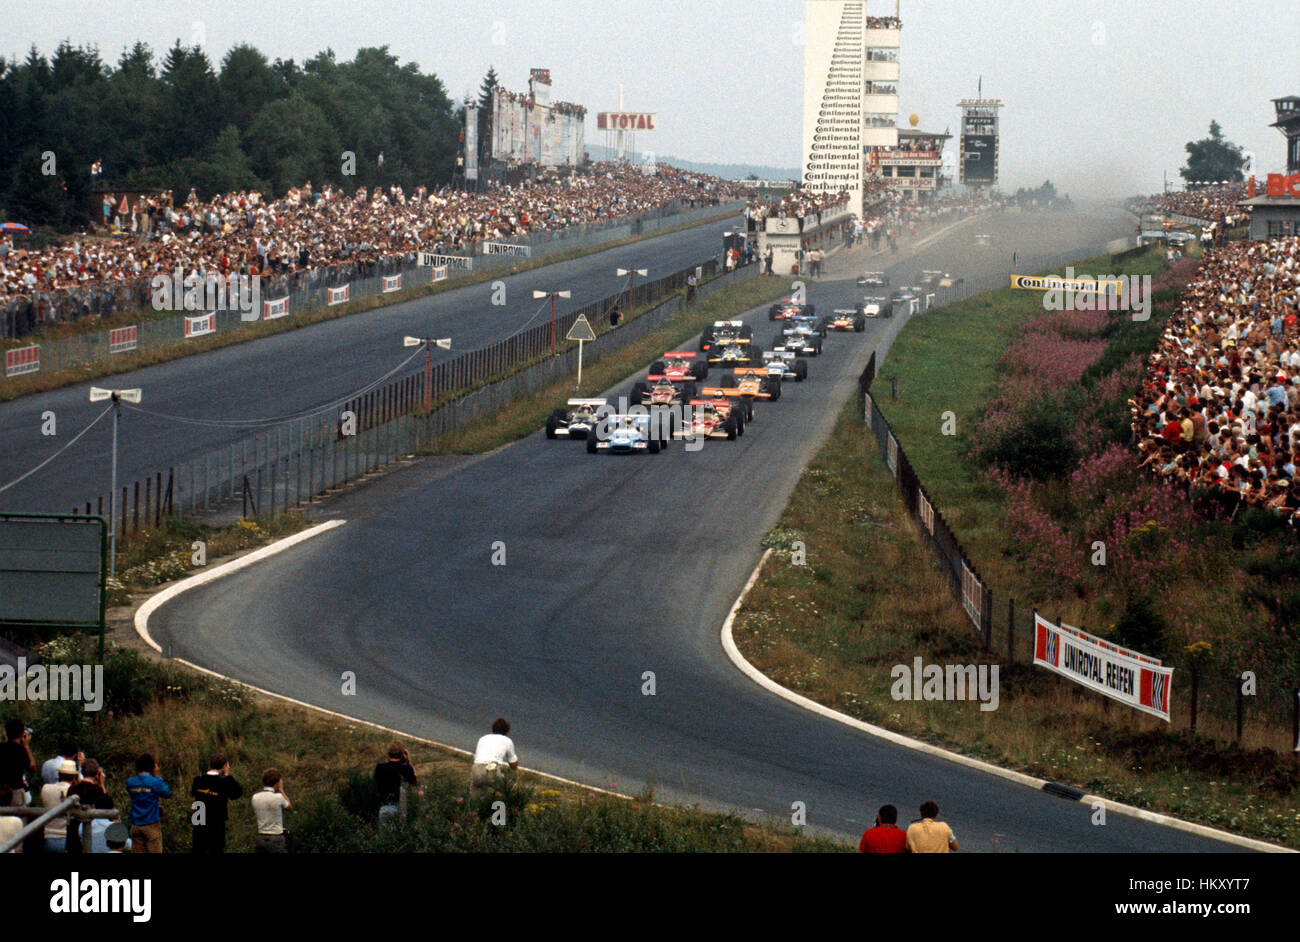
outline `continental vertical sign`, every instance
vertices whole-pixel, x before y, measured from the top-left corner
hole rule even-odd
[[[866,56],[866,3],[861,0],[805,0],[805,71],[802,181],[807,189],[824,192],[850,191],[852,208],[860,207],[863,187],[863,121],[864,67]]]

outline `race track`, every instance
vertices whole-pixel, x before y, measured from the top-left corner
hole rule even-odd
[[[510,718],[524,766],[631,794],[650,786],[660,798],[788,820],[793,802],[805,802],[810,826],[855,838],[885,801],[896,804],[908,820],[922,799],[935,798],[966,851],[1129,852],[1230,850],[1231,846],[1112,813],[1105,827],[1091,826],[1091,809],[944,760],[906,750],[797,708],[757,687],[726,660],[718,630],[760,555],[759,538],[777,521],[806,462],[825,440],[888,320],[861,334],[832,335],[803,385],[788,384],[780,403],[760,405],[745,437],[688,454],[679,444],[660,456],[589,456],[578,442],[546,441],[540,432],[485,457],[423,460],[331,504],[326,514],[349,522],[257,565],[181,595],[154,614],[149,629],[166,651],[226,675],[328,709],[468,749],[498,714]],[[984,217],[961,224],[911,256],[870,258],[860,249],[833,262],[833,276],[810,287],[810,299],[823,312],[857,293],[849,274],[884,267],[897,285],[932,267],[990,283],[1010,272],[1012,254],[1088,251],[1132,229],[1129,216],[1101,211],[1094,215]],[[773,331],[764,311],[754,311],[757,339],[767,344]],[[340,695],[340,674],[355,671],[357,695]],[[976,231],[992,233],[994,246],[975,249]],[[642,695],[646,671],[655,672],[656,695]],[[505,566],[491,564],[496,542],[505,543]]]

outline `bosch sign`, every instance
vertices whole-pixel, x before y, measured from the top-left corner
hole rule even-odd
[[[1270,173],[1267,177],[1267,187],[1266,192],[1268,197],[1281,197],[1288,196],[1300,198],[1300,174],[1288,175]]]
[[[597,129],[602,130],[614,131],[631,130],[656,130],[655,124],[656,114],[652,113],[597,113]]]

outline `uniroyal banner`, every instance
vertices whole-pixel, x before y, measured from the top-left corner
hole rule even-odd
[[[402,274],[391,276],[383,276],[382,293],[391,293],[400,290],[402,286]]]
[[[136,349],[138,344],[137,333],[137,327],[133,325],[124,327],[109,330],[109,345],[110,355]]]
[[[447,280],[449,276],[449,270],[447,266],[443,265],[441,266],[436,266],[432,269],[431,282],[438,283]]]
[[[484,255],[498,255],[524,257],[531,257],[531,247],[526,245],[516,245],[505,243],[488,242],[484,244]]]
[[[328,300],[327,305],[331,306],[346,303],[350,297],[350,284],[328,289]]]
[[[1110,698],[1169,721],[1173,669],[1161,666],[1159,661],[1118,646],[1074,628],[1054,625],[1035,612],[1035,634],[1034,663]]]
[[[5,376],[16,376],[40,371],[40,346],[36,345],[6,350],[5,371]]]
[[[274,301],[268,301],[264,302],[264,307],[263,316],[265,320],[271,320],[289,315],[289,296],[285,297]]]
[[[977,630],[983,631],[983,622],[982,624],[984,589],[983,584],[973,570],[962,559],[962,603],[964,608]]]
[[[442,255],[433,253],[421,252],[418,257],[418,264],[423,267],[445,267],[453,269],[468,271],[472,271],[472,258],[463,256]]]
[[[597,114],[597,130],[619,131],[636,130],[656,130],[655,121],[657,115],[653,113],[638,113],[606,112]]]
[[[186,316],[184,330],[186,339],[207,335],[215,332],[215,312],[198,316]]]

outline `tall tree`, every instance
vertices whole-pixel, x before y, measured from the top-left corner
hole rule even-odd
[[[1226,140],[1217,121],[1211,121],[1208,138],[1186,143],[1187,165],[1180,170],[1180,174],[1188,183],[1199,184],[1226,181],[1238,182],[1244,179],[1242,171],[1246,159],[1239,146]]]
[[[499,80],[494,68],[491,64],[480,87],[479,99],[478,122],[479,160],[480,164],[486,164],[491,152],[492,114],[492,104],[493,90],[499,86]]]

